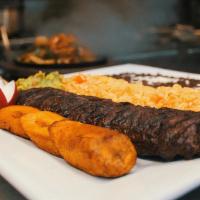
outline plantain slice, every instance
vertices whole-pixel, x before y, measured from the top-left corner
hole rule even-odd
[[[25,132],[34,143],[40,148],[54,155],[59,155],[59,153],[56,148],[49,135],[48,127],[54,122],[59,121],[64,119],[63,117],[55,113],[46,111],[40,111],[36,113],[31,113],[23,116],[21,119],[21,123],[23,128]]]
[[[20,119],[22,116],[28,113],[35,113],[39,111],[38,109],[28,106],[13,105],[11,106],[5,107],[1,109],[0,110],[0,128],[3,129],[7,130],[19,136],[26,138],[28,138],[27,133],[26,135],[21,124]]]
[[[129,138],[123,134],[109,129],[81,123],[73,121],[67,120],[62,120],[54,123],[49,127],[50,135],[61,155],[68,163],[75,167],[95,176],[110,177],[116,177],[121,176],[128,173],[136,163],[137,154],[135,149]]]

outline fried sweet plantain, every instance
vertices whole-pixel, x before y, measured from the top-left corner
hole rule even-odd
[[[44,111],[40,111],[36,113],[31,113],[23,116],[21,119],[21,123],[23,128],[25,132],[34,143],[40,148],[54,155],[59,155],[59,153],[56,148],[49,135],[48,127],[54,122],[59,121],[64,119],[63,117],[59,115],[52,112]]]
[[[121,176],[128,173],[136,163],[136,159],[137,155],[134,147],[128,137],[120,133],[109,129],[81,123],[73,121],[67,120],[62,120],[54,123],[49,127],[50,135],[61,155],[68,163],[88,173],[96,176],[109,177],[116,177]]]
[[[5,107],[1,109],[0,110],[0,128],[3,129],[7,130],[19,136],[26,138],[28,138],[28,136],[26,135],[20,122],[20,118],[24,115],[28,113],[34,113],[39,111],[38,109],[28,106],[13,105],[11,106]]]

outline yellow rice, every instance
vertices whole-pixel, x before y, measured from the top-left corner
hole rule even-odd
[[[165,107],[183,110],[200,111],[200,90],[191,88],[183,87],[177,84],[171,87],[167,87],[161,86],[163,87],[154,88],[149,86],[145,86],[140,83],[131,84],[124,80],[105,76],[89,75],[82,75],[82,74],[74,76],[64,79],[64,87],[66,91],[72,92],[81,95],[85,95],[96,96],[102,98],[106,98],[111,99],[116,102],[129,102],[136,105],[155,107],[158,108]]]

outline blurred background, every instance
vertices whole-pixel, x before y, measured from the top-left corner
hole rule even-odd
[[[131,0],[133,1],[125,0],[121,1],[117,0],[99,0],[95,1],[89,0],[75,0],[77,1],[68,0],[0,0],[0,25],[6,27],[12,51],[16,49],[25,49],[25,46],[34,42],[34,37],[40,35],[51,36],[60,33],[69,33],[73,34],[77,37],[79,42],[88,48],[96,55],[102,58],[106,58],[106,62],[99,63],[105,65],[132,62],[157,66],[162,67],[194,72],[200,73],[200,55],[199,57],[200,50],[199,46],[200,42],[200,0],[170,0],[166,1],[154,0]],[[1,54],[0,61],[1,72],[7,75],[12,74],[25,76],[26,74],[19,72],[21,68],[10,62],[3,62],[10,60],[5,55],[5,46],[1,43]],[[87,66],[81,67],[68,67],[63,70],[66,72],[81,70],[87,68]],[[28,67],[22,70],[27,71],[27,75],[32,72]],[[100,64],[94,63],[90,68]]]

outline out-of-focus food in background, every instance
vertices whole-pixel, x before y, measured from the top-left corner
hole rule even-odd
[[[25,63],[34,64],[44,65],[59,64],[70,64],[87,62],[91,62],[96,60],[96,56],[87,48],[81,45],[78,40],[74,35],[70,34],[65,34],[61,33],[50,37],[43,36],[39,36],[35,38],[34,44],[32,48],[18,57],[18,61]]]

